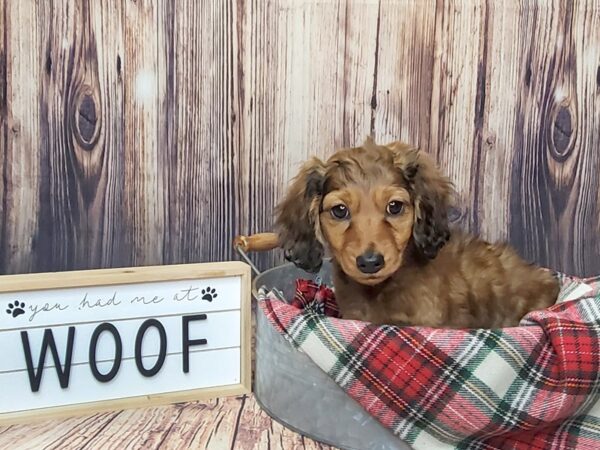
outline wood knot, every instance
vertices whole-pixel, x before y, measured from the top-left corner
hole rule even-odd
[[[527,87],[529,87],[531,83],[532,72],[530,64],[528,64],[526,69],[525,78],[525,83]]]
[[[18,123],[13,123],[11,127],[10,126],[11,133],[15,135],[19,135],[19,134],[21,130],[21,125]]]
[[[99,138],[100,130],[97,112],[97,103],[90,88],[83,90],[76,103],[74,114],[75,130],[75,136],[82,149],[91,151]]]
[[[561,162],[565,161],[568,157],[574,146],[573,144],[575,140],[574,137],[573,115],[568,104],[563,103],[558,105],[558,107],[551,116],[551,124],[550,137],[551,143],[550,147],[553,157],[557,160]]]

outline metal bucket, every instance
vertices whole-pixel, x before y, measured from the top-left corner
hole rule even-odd
[[[308,357],[295,349],[279,334],[273,328],[260,308],[256,308],[255,355],[255,373],[253,389],[255,397],[262,409],[274,419],[289,428],[314,440],[346,450],[391,450],[411,448],[382,425],[339,387],[335,382]],[[285,299],[291,299],[294,294],[296,278],[310,278],[314,280],[316,276],[305,272],[288,263],[258,274],[252,282],[253,295],[256,299],[258,289],[263,286],[269,289],[275,288],[282,292]],[[331,263],[325,260],[322,270],[318,275],[324,283],[331,285]],[[241,251],[242,256],[248,261],[246,255]]]

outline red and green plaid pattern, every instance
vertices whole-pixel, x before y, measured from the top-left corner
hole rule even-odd
[[[452,448],[473,449],[600,449],[600,278],[580,279],[558,274],[562,287],[557,303],[547,310],[532,312],[523,319],[519,327],[488,330],[483,329],[457,330],[416,327],[375,326],[359,321],[340,319],[332,290],[305,280],[298,280],[296,297],[289,304],[279,299],[275,292],[259,289],[259,305],[275,328],[294,346],[305,353],[343,389],[384,425],[416,449]]]

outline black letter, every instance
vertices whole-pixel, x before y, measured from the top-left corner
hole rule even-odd
[[[191,345],[206,345],[208,340],[204,339],[199,339],[189,340],[189,322],[193,320],[206,320],[207,317],[206,314],[198,314],[200,315],[184,316],[182,318],[182,340],[183,372],[188,374],[189,370],[189,349]]]
[[[143,376],[150,377],[155,375],[161,369],[166,357],[166,339],[166,331],[160,322],[155,319],[149,319],[144,321],[140,327],[136,336],[135,349],[135,359],[138,370]],[[142,360],[142,343],[145,332],[151,326],[155,327],[159,331],[160,337],[160,350],[158,359],[155,364],[151,369],[145,369]]]
[[[96,327],[91,337],[89,351],[89,363],[91,371],[96,379],[101,382],[107,382],[113,379],[116,375],[121,365],[122,351],[122,343],[119,332],[114,325],[105,322]],[[110,332],[113,336],[115,343],[115,356],[111,370],[106,374],[100,373],[97,367],[96,352],[97,342],[101,333],[105,331]]]
[[[36,374],[33,364],[31,351],[27,331],[21,331],[22,343],[25,355],[26,362],[30,385],[32,392],[37,392],[40,385],[44,367],[47,349],[50,348],[61,387],[64,389],[68,387],[70,373],[75,327],[71,326],[68,329],[68,338],[64,371],[62,368],[52,331],[51,329],[45,329]]]

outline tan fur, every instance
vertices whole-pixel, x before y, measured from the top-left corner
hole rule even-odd
[[[363,146],[338,150],[326,163],[315,158],[306,164],[292,183],[277,211],[276,229],[287,258],[306,270],[319,270],[325,250],[332,256],[336,297],[343,317],[382,324],[462,328],[491,328],[515,326],[528,311],[548,307],[556,301],[559,289],[557,280],[547,271],[526,262],[507,244],[492,244],[449,228],[447,214],[453,195],[452,183],[438,170],[431,156],[400,141],[378,146],[369,138]],[[385,261],[383,268],[373,275],[364,273],[357,267],[357,257],[369,250],[380,253]],[[350,218],[341,220],[333,216],[331,209],[340,204],[350,211]],[[400,214],[393,216],[385,211],[392,201],[404,203],[404,208]]]

